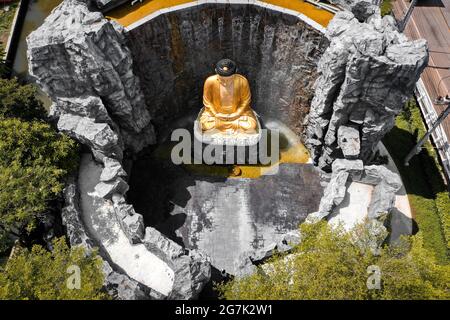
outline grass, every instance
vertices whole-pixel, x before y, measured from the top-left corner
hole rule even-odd
[[[442,169],[437,160],[437,155],[431,143],[427,142],[421,152],[410,161],[409,168],[403,165],[404,158],[426,131],[419,109],[413,99],[407,103],[403,112],[397,117],[396,125],[392,131],[388,133],[383,141],[394,159],[402,177],[419,231],[423,235],[425,248],[434,254],[440,263],[449,263],[449,225],[450,199],[441,174]]]
[[[7,4],[0,4],[0,44],[3,49],[5,49],[11,27],[14,17],[19,1],[17,0]],[[9,10],[4,10],[9,6]]]
[[[383,0],[380,7],[381,11],[381,16],[390,15],[392,12],[392,0]]]

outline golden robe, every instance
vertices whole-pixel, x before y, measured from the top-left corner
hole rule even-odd
[[[203,131],[218,130],[223,132],[232,133],[236,132],[241,133],[256,133],[258,125],[256,117],[250,106],[251,100],[251,93],[248,81],[244,76],[236,74],[232,76],[233,78],[232,97],[224,97],[223,90],[221,96],[221,83],[218,75],[212,76],[205,81],[203,98],[204,110],[200,117],[201,126]],[[228,105],[224,105],[224,101],[229,101]]]

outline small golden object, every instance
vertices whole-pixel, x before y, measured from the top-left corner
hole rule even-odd
[[[236,177],[240,176],[242,173],[242,169],[238,166],[233,166],[232,170],[231,171],[231,176]]]

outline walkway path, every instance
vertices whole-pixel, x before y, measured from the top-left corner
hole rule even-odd
[[[79,177],[79,182],[82,217],[84,223],[90,236],[97,241],[109,256],[111,262],[124,271],[133,279],[167,296],[171,292],[174,279],[174,272],[169,268],[167,264],[145,248],[143,244],[131,245],[121,228],[111,207],[109,208],[103,199],[96,198],[92,194],[101,174],[102,167],[93,160],[91,154],[83,154],[80,166]]]

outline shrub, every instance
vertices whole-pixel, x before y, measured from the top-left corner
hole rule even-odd
[[[0,252],[8,245],[5,241],[9,232],[15,232],[19,237],[32,230],[41,216],[49,210],[50,202],[59,196],[64,186],[65,177],[77,166],[78,158],[78,149],[75,141],[64,135],[58,133],[48,124],[36,121],[29,122],[13,118],[5,119],[0,119]]]
[[[87,255],[84,247],[77,247],[70,249],[63,238],[53,241],[53,251],[49,252],[39,245],[35,245],[31,250],[21,249],[8,261],[4,269],[0,271],[0,299],[47,300],[65,300],[69,299],[84,300],[92,300],[105,299],[109,298],[102,290],[104,279],[102,268],[102,261],[95,251]],[[76,281],[71,282],[74,272],[70,267],[80,269],[80,288],[76,288]],[[75,288],[67,284],[75,284]]]
[[[258,272],[248,277],[240,279],[236,278],[227,284],[221,284],[217,287],[225,299],[281,299],[285,300],[310,299],[449,299],[450,265],[438,265],[433,255],[429,255],[423,246],[421,236],[416,236],[402,239],[398,245],[383,248],[379,256],[374,256],[353,240],[366,236],[358,230],[347,233],[340,228],[334,229],[325,222],[315,224],[305,224],[301,225],[302,242],[294,248],[294,252],[287,256],[279,256],[272,259],[268,264],[258,267]],[[368,271],[377,268],[381,273],[379,289],[369,289],[367,284],[369,275]]]

